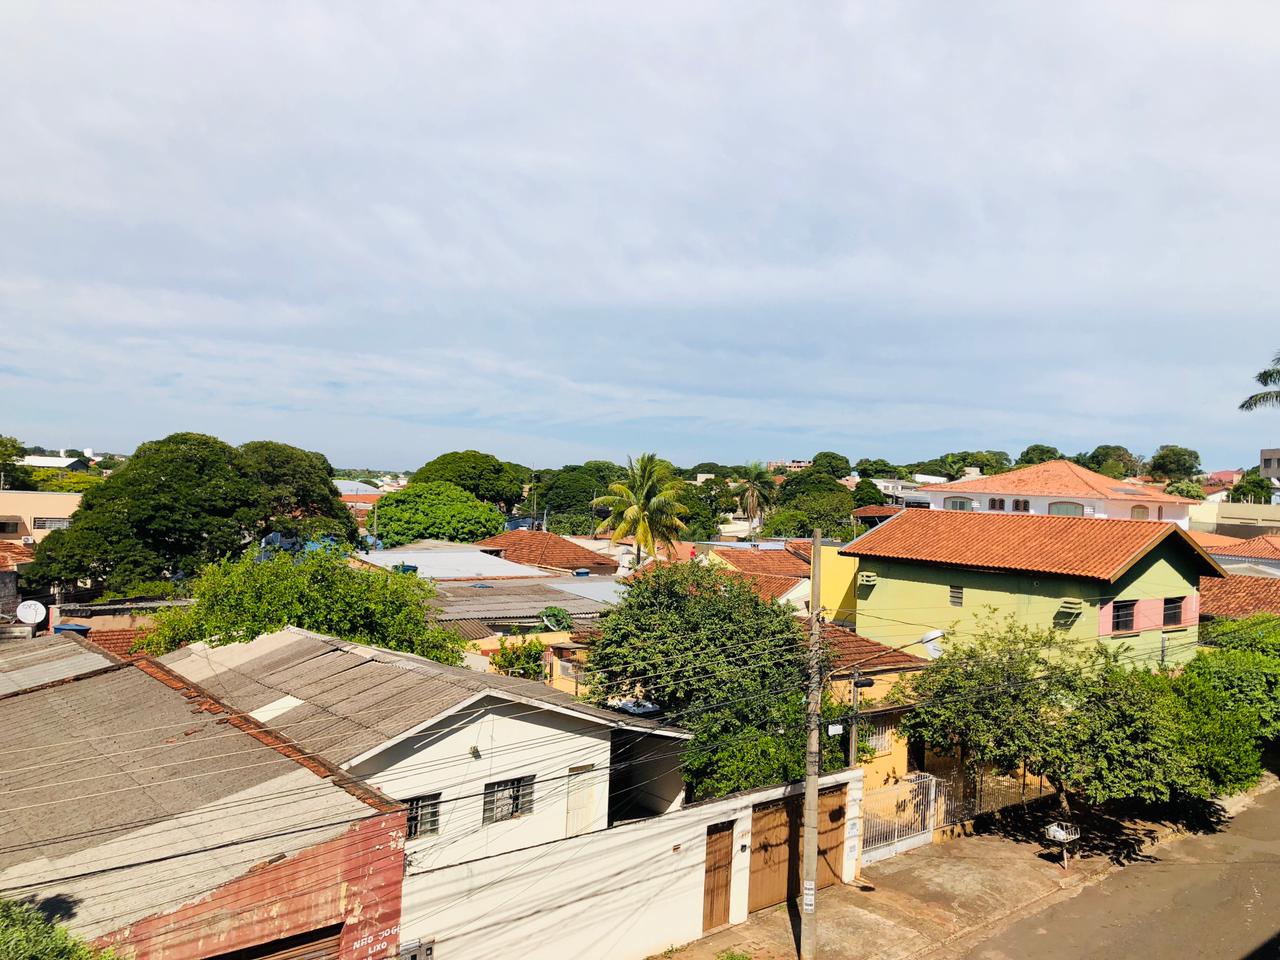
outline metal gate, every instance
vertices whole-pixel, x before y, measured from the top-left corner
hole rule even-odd
[[[876,862],[913,848],[930,843],[936,822],[937,780],[930,774],[918,772],[910,774],[895,785],[865,795],[863,799],[863,820],[862,863],[867,864]]]

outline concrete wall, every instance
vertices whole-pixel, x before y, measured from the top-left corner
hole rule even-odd
[[[1191,518],[1193,529],[1246,538],[1280,532],[1280,505],[1240,504],[1225,502],[1199,503],[1191,508]]]
[[[351,768],[351,772],[397,800],[441,793],[439,834],[406,841],[406,855],[421,869],[485,857],[565,837],[567,820],[568,774],[571,767],[593,766],[594,803],[592,829],[603,829],[608,823],[611,732],[607,726],[592,724],[585,718],[490,698],[441,719],[421,732],[374,757]],[[487,783],[533,775],[533,812],[504,822],[483,825],[484,790]]]
[[[38,543],[52,531],[35,528],[35,518],[67,519],[71,517],[80,504],[81,493],[0,490],[0,517],[10,517],[15,516],[19,518],[19,528],[17,532],[0,534],[0,539],[20,541],[23,537],[30,536]]]
[[[735,823],[729,921],[739,923],[747,918],[752,805],[802,791],[799,783],[688,806],[669,815],[428,872],[412,866],[406,879],[401,934],[403,943],[436,941],[436,956],[453,960],[604,958],[611,960],[639,960],[702,937],[706,827],[731,820]],[[852,882],[856,863],[862,772],[848,770],[822,778],[823,785],[847,784],[846,831],[842,880]]]
[[[989,501],[993,498],[1004,498],[1006,510],[997,512],[1011,513],[1013,498],[1030,500],[1030,515],[1049,515],[1049,504],[1060,502],[1079,503],[1082,507],[1084,516],[1111,519],[1133,519],[1132,511],[1135,506],[1146,506],[1149,514],[1145,519],[1173,522],[1186,530],[1189,525],[1189,504],[1167,504],[1159,505],[1146,501],[1115,500],[1060,496],[1026,496],[1010,494],[996,494],[956,491],[948,493],[943,491],[920,492],[921,497],[927,497],[932,509],[943,509],[945,500],[953,498],[964,498],[972,500],[974,512],[993,512],[988,510]]]
[[[855,618],[857,594],[856,587],[856,575],[859,568],[859,558],[839,555],[840,547],[823,545],[821,549],[820,576],[820,601],[826,618],[832,622],[853,624]]]

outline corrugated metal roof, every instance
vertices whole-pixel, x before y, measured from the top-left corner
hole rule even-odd
[[[566,610],[575,617],[594,616],[608,608],[605,603],[568,592],[556,584],[564,581],[519,581],[488,580],[463,583],[442,582],[437,584],[437,602],[440,608],[438,616],[441,621],[471,619],[484,621],[528,619],[534,617],[547,606],[556,606]]]
[[[73,677],[112,665],[115,661],[101,652],[87,649],[67,634],[29,638],[0,640],[0,694],[30,689],[42,684]]]

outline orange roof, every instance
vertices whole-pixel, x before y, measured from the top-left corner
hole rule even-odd
[[[1193,530],[1188,534],[1198,545],[1211,552],[1216,549],[1244,542],[1241,538]]]
[[[799,538],[786,541],[785,549],[804,560],[807,564],[812,562],[812,539],[807,539]]]
[[[868,673],[889,670],[917,669],[927,664],[927,660],[882,644],[864,637],[849,628],[830,623],[824,623],[821,628],[821,635],[830,652],[833,666],[836,670],[847,670],[856,666],[860,672]]]
[[[594,551],[576,544],[552,532],[515,529],[480,541],[474,545],[483,550],[497,550],[504,560],[533,566],[568,571],[583,568],[601,573],[615,573],[618,566],[617,562]]]
[[[374,504],[387,494],[381,492],[375,493],[351,494],[344,494],[340,495],[343,502],[347,504]]]
[[[18,565],[26,564],[32,562],[34,558],[34,553],[29,547],[19,542],[9,541],[0,541],[0,571],[15,571]]]
[[[1147,501],[1166,503],[1192,504],[1197,501],[1165,494],[1162,490],[1110,478],[1066,460],[1054,460],[1015,469],[1005,473],[919,487],[923,491],[1041,496],[1057,496],[1112,500]]]
[[[727,574],[740,578],[749,583],[760,597],[766,600],[779,600],[797,587],[806,582],[804,578],[781,576],[765,574],[747,573],[737,570],[727,570]]]
[[[98,629],[91,629],[85,637],[84,641],[100,648],[121,659],[132,659],[131,651],[135,642],[151,631],[147,629],[137,628],[127,629],[108,630]]]
[[[854,509],[854,516],[857,518],[880,517],[892,516],[906,508],[901,506],[885,504],[887,505],[868,505]]]
[[[810,574],[810,563],[787,550],[763,550],[752,548],[735,549],[731,548],[717,548],[711,552],[737,570],[747,573],[792,577],[808,578]]]
[[[1201,560],[1209,575],[1224,575],[1218,564],[1175,524],[1152,521],[1112,520],[1080,517],[1008,514],[919,509],[906,510],[841,549],[842,555],[903,560],[989,570],[1042,573],[1114,581],[1166,538],[1175,537]]]
[[[1215,554],[1224,556],[1273,560],[1280,560],[1280,535],[1265,535],[1249,539],[1224,547],[1214,549]]]
[[[1226,577],[1202,578],[1200,585],[1200,612],[1215,617],[1234,618],[1248,616],[1259,613],[1280,614],[1280,578],[1230,575]]]

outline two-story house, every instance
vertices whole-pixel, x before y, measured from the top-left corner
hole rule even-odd
[[[1013,615],[1021,624],[1057,628],[1070,636],[1125,644],[1133,661],[1180,663],[1193,656],[1198,636],[1200,577],[1224,577],[1223,569],[1176,524],[1134,520],[1103,521],[1084,517],[1021,515],[941,510],[906,510],[840,550],[841,555],[858,558],[855,623],[858,634],[893,647],[927,654],[946,647],[947,637],[971,635],[978,620],[994,611],[997,616]]]
[[[997,474],[923,486],[915,494],[928,499],[931,508],[956,511],[1088,517],[1133,520],[1164,520],[1188,529],[1189,509],[1196,501],[1168,494],[1158,487],[1112,479],[1066,460],[1054,460]]]

